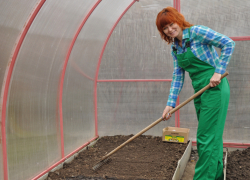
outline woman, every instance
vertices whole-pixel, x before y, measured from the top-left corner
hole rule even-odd
[[[226,78],[220,79],[222,74],[224,73],[229,62],[235,46],[235,43],[231,39],[224,35],[220,34],[205,26],[194,26],[185,20],[184,16],[175,9],[171,7],[167,7],[158,13],[156,24],[161,36],[168,44],[172,43],[172,55],[174,63],[174,68],[172,81],[168,101],[162,115],[164,120],[168,120],[171,116],[168,112],[175,107],[177,98],[183,86],[185,71],[189,72],[189,73],[195,93],[208,84],[212,87],[196,98],[194,100],[195,107],[198,120],[197,139],[197,146],[199,157],[195,169],[194,180],[224,180],[223,167],[223,141],[222,139],[225,121],[229,102],[230,90],[228,82]],[[221,54],[219,58],[214,47],[217,47],[221,49]]]

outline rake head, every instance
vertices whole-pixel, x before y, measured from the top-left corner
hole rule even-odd
[[[112,161],[110,160],[112,159],[108,158],[100,161],[91,168],[95,171],[96,171],[102,166],[105,164],[109,163],[110,162]]]

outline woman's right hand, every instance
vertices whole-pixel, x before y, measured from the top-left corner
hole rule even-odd
[[[162,117],[164,121],[169,119],[171,116],[171,114],[169,112],[174,108],[170,106],[166,106],[163,112]]]

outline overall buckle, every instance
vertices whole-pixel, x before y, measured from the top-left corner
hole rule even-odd
[[[190,47],[190,41],[186,42],[186,46],[185,44],[186,48]]]

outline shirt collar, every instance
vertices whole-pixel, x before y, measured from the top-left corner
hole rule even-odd
[[[188,39],[189,37],[189,28],[185,29],[183,31],[182,39],[185,40],[183,39]],[[174,46],[177,47],[178,46],[178,42],[177,39],[174,39]]]
[[[182,38],[184,39],[188,39],[189,37],[189,28],[183,30],[183,34]]]

